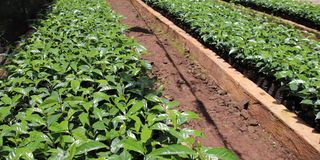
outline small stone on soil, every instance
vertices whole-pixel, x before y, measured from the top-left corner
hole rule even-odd
[[[219,90],[218,93],[220,95],[226,95],[227,93],[227,92],[223,90]]]
[[[259,121],[252,119],[250,121],[249,119],[248,125],[251,126],[258,126],[259,125]]]
[[[274,147],[276,147],[276,142],[273,142],[272,145]]]
[[[204,81],[205,79],[206,81],[206,77],[203,73],[203,75],[201,75],[200,79]]]
[[[241,127],[239,128],[241,132],[243,132],[247,131],[247,127],[245,125],[241,125],[243,126],[239,126]]]
[[[196,73],[194,76],[195,78],[200,79],[201,78],[201,74],[200,73]]]
[[[185,81],[180,79],[178,79],[176,83],[179,84],[185,84]]]
[[[216,90],[218,88],[214,85],[210,85],[209,87],[208,85],[208,88]]]
[[[256,131],[255,127],[251,126],[248,127],[248,132],[251,133],[251,134],[256,132]]]
[[[249,117],[249,115],[247,111],[246,110],[242,110],[240,114],[244,119],[248,119]]]

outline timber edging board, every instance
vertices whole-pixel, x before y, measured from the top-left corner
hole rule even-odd
[[[208,74],[213,77],[218,85],[229,93],[234,100],[241,102],[248,100],[249,101],[249,105],[248,109],[251,116],[258,120],[263,128],[270,133],[300,159],[307,160],[312,160],[319,159],[320,155],[320,134],[315,132],[313,128],[308,126],[293,113],[288,111],[286,107],[280,104],[276,103],[276,100],[253,82],[236,70],[211,50],[206,48],[198,41],[176,25],[140,0],[130,0],[145,21],[153,30],[160,29],[164,32],[171,38],[177,41],[185,47],[185,50],[189,51],[191,55],[200,65],[206,69]]]

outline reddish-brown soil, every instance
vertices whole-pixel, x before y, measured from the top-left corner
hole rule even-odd
[[[165,87],[164,94],[166,98],[177,100],[181,103],[179,110],[190,110],[199,114],[199,120],[190,122],[187,126],[188,127],[202,131],[207,137],[199,139],[205,146],[210,146],[214,147],[221,146],[228,147],[237,153],[241,159],[254,160],[287,160],[298,159],[284,147],[260,126],[259,122],[252,118],[250,116],[245,108],[245,102],[235,102],[229,97],[227,93],[218,87],[210,77],[206,75],[204,70],[192,60],[189,58],[187,53],[182,53],[178,43],[174,42],[167,38],[165,34],[159,32],[155,33],[149,28],[132,5],[129,0],[108,0],[114,10],[125,17],[123,21],[129,28],[127,35],[136,39],[148,49],[148,54],[144,56],[153,66],[151,76],[156,77],[159,81]]]

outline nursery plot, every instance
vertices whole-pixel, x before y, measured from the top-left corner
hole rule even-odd
[[[20,42],[20,45],[9,58],[10,64],[4,67],[8,73],[8,77],[0,81],[0,159],[143,159],[215,159],[219,158],[228,159],[238,159],[234,153],[224,148],[207,148],[195,142],[195,137],[203,135],[198,131],[180,127],[190,119],[198,118],[195,113],[187,111],[182,112],[172,109],[179,104],[161,97],[161,91],[155,88],[152,81],[147,75],[152,65],[140,58],[145,48],[124,35],[125,27],[119,23],[120,17],[109,8],[104,0],[57,0],[47,18],[40,23],[32,36],[24,41]]]
[[[237,101],[231,100],[230,94],[220,89],[207,71],[201,70],[195,61],[188,58],[193,56],[185,50],[185,46],[178,40],[173,40],[175,35],[165,28],[168,26],[161,27],[160,23],[154,21],[153,17],[147,16],[152,13],[140,8],[138,1],[122,0],[109,0],[110,4],[114,10],[125,17],[122,22],[128,26],[129,30],[126,32],[128,36],[134,37],[148,49],[148,54],[142,56],[152,63],[153,67],[151,76],[156,77],[164,87],[164,96],[182,102],[178,110],[191,110],[198,113],[200,119],[187,124],[187,126],[203,131],[206,136],[200,139],[203,145],[208,146],[227,146],[233,150],[238,154],[240,159],[256,159],[265,160],[281,158],[286,159],[297,159],[297,157],[278,141],[273,138],[270,133],[266,132],[263,125],[256,119],[248,114],[248,110],[244,109]]]
[[[307,1],[297,0],[226,0],[228,1],[245,6],[251,7],[254,9],[256,9],[274,14],[274,15],[283,17],[305,25],[318,30],[320,29],[320,6],[319,4],[311,3]]]
[[[264,88],[281,101],[292,110],[313,123],[319,111],[319,82],[320,78],[319,61],[319,42],[314,40],[314,35],[306,33],[291,26],[278,23],[266,17],[257,15],[246,10],[243,10],[237,6],[216,1],[203,0],[199,1],[165,0],[146,0],[147,3],[161,11],[168,16],[173,19],[185,29],[215,50],[224,58],[231,62],[236,68],[249,73],[254,72],[261,76],[257,77],[253,75],[252,79],[260,81],[262,76],[263,85],[266,81]]]

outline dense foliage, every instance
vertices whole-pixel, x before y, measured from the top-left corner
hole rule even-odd
[[[273,77],[280,81],[284,92],[288,91],[290,96],[303,99],[300,102],[302,107],[301,111],[305,112],[306,115],[310,115],[314,118],[319,111],[320,101],[320,43],[312,39],[312,35],[305,33],[290,26],[283,25],[265,17],[241,8],[235,5],[224,3],[219,1],[205,0],[146,0],[146,2],[169,14],[185,26],[188,26],[192,32],[196,34],[206,43],[214,47],[224,57],[232,57],[245,66],[250,69],[254,69],[261,74],[267,77]]]
[[[95,159],[149,159],[218,159],[238,159],[233,153],[223,148],[206,148],[195,142],[195,137],[203,135],[198,131],[179,127],[190,119],[197,118],[196,114],[187,111],[182,112],[172,109],[178,103],[161,98],[160,91],[153,89],[153,84],[146,74],[151,66],[145,61],[140,59],[140,53],[144,48],[124,35],[125,28],[119,23],[120,17],[116,15],[106,5],[104,0],[57,0],[51,12],[39,25],[32,37],[22,42],[20,48],[15,50],[14,56],[10,57],[11,64],[5,67],[9,73],[8,78],[0,80],[0,159]]]
[[[305,1],[299,0],[227,0],[239,4],[246,6],[259,7],[268,11],[270,11],[275,14],[280,15],[280,14],[291,19],[293,19],[298,21],[302,23],[311,23],[307,25],[311,25],[314,27],[318,29],[320,29],[320,5],[316,4],[309,3]]]

